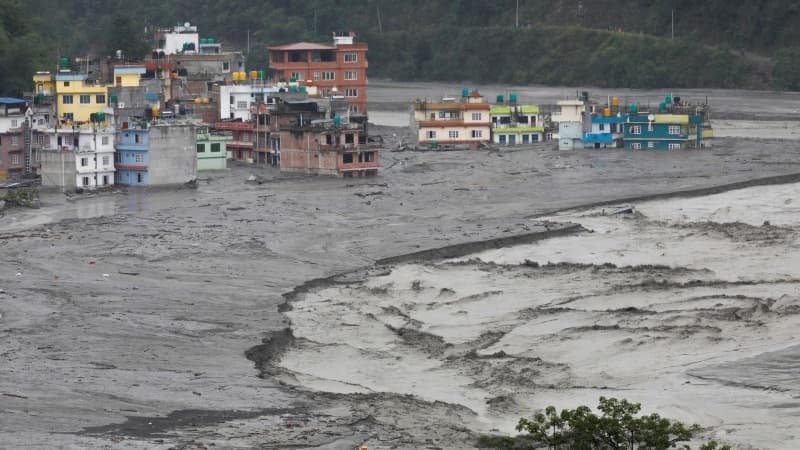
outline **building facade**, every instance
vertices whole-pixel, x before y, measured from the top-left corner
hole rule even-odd
[[[116,146],[117,182],[124,185],[143,186],[159,186],[184,184],[197,178],[197,135],[194,124],[186,123],[157,123],[153,125],[147,124],[120,130]]]
[[[106,111],[108,103],[108,89],[106,85],[98,83],[92,83],[87,80],[87,75],[61,71],[56,76],[56,108],[57,118],[67,123],[77,122],[81,123],[89,122],[92,114]]]
[[[269,48],[269,67],[277,73],[278,81],[288,82],[297,81],[302,85],[316,87],[321,96],[340,95],[347,99],[352,112],[363,114],[367,112],[367,88],[368,82],[366,73],[368,66],[367,55],[368,47],[367,43],[355,43],[355,33],[334,33],[334,41],[332,45],[303,42]]]
[[[50,145],[42,153],[41,165],[42,185],[67,189],[77,188],[84,189],[93,189],[115,185],[115,158],[114,149],[115,132],[112,119],[107,121],[80,126],[76,124],[70,128],[56,128],[48,131]]]
[[[197,130],[196,147],[197,157],[197,171],[222,170],[227,169],[227,163],[228,157],[226,144],[230,138],[228,135],[220,134],[213,132],[207,127],[199,127]]]
[[[703,119],[702,115],[674,114],[648,114],[644,113],[630,116],[624,126],[625,149],[640,150],[675,150],[691,148],[702,148],[703,133],[702,129]]]
[[[456,144],[469,144],[476,145],[482,142],[489,142],[491,134],[490,106],[476,90],[471,92],[463,92],[460,100],[453,98],[445,98],[438,102],[417,101],[414,105],[414,117],[418,132],[418,144],[434,147],[441,144],[451,145]]]
[[[544,129],[539,107],[535,105],[513,105],[493,105],[490,110],[492,142],[501,145],[526,145],[543,141]]]

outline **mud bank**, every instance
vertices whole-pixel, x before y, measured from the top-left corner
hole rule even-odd
[[[293,342],[267,363],[269,374],[298,389],[344,396],[409,394],[421,404],[443,404],[467,410],[471,430],[512,432],[517,418],[552,403],[564,407],[593,404],[600,395],[625,397],[658,412],[707,428],[707,435],[742,447],[797,448],[800,438],[795,434],[800,386],[789,374],[800,368],[794,331],[800,322],[800,209],[793,201],[800,193],[800,184],[774,185],[774,178],[762,186],[726,191],[722,187],[695,198],[684,192],[673,198],[638,202],[631,208],[583,208],[538,218],[551,222],[574,223],[591,230],[442,260],[448,251],[423,253],[300,287],[286,298],[292,306],[283,310],[291,322]]]

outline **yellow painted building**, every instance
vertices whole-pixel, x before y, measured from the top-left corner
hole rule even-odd
[[[144,66],[116,66],[114,69],[114,83],[116,87],[138,87],[140,82],[141,75],[145,74],[146,70]]]
[[[103,112],[108,105],[108,87],[103,84],[88,83],[85,74],[59,73],[56,77],[56,103],[58,118],[73,122],[88,122],[92,113]]]
[[[55,77],[49,72],[38,72],[33,76],[34,88],[34,94],[41,94],[45,96],[49,96],[54,95],[55,91]]]

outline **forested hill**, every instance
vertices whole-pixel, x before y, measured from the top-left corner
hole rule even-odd
[[[800,43],[800,2],[765,0],[518,0],[497,0],[139,0],[133,3],[117,0],[0,0],[0,91],[13,95],[28,87],[31,72],[37,68],[51,68],[58,55],[107,55],[119,47],[131,55],[146,52],[149,45],[144,28],[163,27],[189,21],[199,26],[203,36],[219,38],[228,48],[245,49],[250,38],[249,69],[266,66],[265,45],[301,40],[329,41],[331,31],[352,30],[370,44],[370,76],[409,80],[436,80],[590,85],[618,87],[735,87],[800,89]]]

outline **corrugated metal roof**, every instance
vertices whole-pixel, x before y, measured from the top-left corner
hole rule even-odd
[[[10,97],[0,97],[0,104],[24,104],[26,101],[23,99],[16,98]]]

